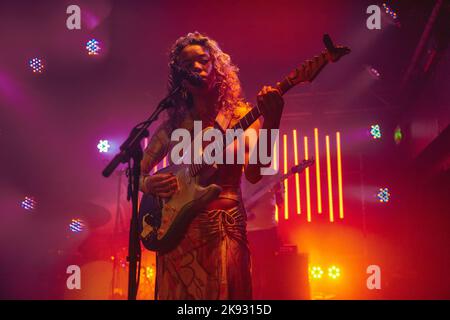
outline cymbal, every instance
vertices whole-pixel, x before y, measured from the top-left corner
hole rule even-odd
[[[112,216],[111,212],[107,209],[99,205],[93,203],[87,202],[83,202],[75,205],[73,210],[77,215],[79,217],[85,221],[91,229],[97,228],[105,225],[111,220]]]

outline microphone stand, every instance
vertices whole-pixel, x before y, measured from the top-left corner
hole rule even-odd
[[[103,177],[109,177],[114,171],[120,163],[128,163],[128,172],[129,176],[128,191],[128,200],[132,200],[132,212],[130,224],[129,240],[128,255],[127,260],[129,264],[128,291],[128,300],[136,300],[138,287],[139,271],[137,267],[141,257],[141,249],[138,232],[138,211],[139,181],[141,168],[140,164],[143,157],[143,151],[141,145],[142,138],[148,137],[149,133],[147,129],[153,122],[157,120],[160,113],[170,106],[170,99],[181,89],[178,87],[159,103],[156,109],[147,120],[136,125],[131,131],[129,136],[120,147],[120,151],[110,162],[102,172]]]

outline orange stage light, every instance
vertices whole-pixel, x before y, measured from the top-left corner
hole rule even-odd
[[[317,196],[317,209],[319,214],[323,213],[322,212],[322,204],[321,187],[320,166],[319,148],[318,129],[316,128],[314,129],[315,149],[315,156],[316,172],[316,176]]]
[[[299,177],[299,173],[296,173],[295,175],[296,191],[296,201],[297,213],[299,214],[301,213],[300,186]],[[295,165],[297,165],[299,164],[298,159],[298,154],[297,135],[297,130],[293,130],[294,150],[294,157]]]
[[[288,204],[288,179],[285,179],[284,182],[285,195],[284,202],[284,217],[286,221],[289,217]],[[284,159],[284,173],[285,175],[288,171],[287,160],[287,135],[285,134],[283,135]]]
[[[337,150],[337,156],[338,176],[338,184],[339,204],[339,215],[340,219],[344,219],[343,195],[343,191],[342,174],[342,166],[341,151],[340,136],[340,132],[336,132]]]
[[[309,167],[305,169],[306,189],[307,211],[307,221],[311,223],[311,210],[310,191],[310,174]],[[309,160],[308,151],[308,139],[305,135],[304,140],[304,152],[305,160]]]
[[[330,222],[334,222],[333,203],[332,182],[331,171],[331,163],[330,148],[330,144],[329,137],[330,136],[326,135],[326,148],[327,168],[328,189],[329,207],[329,216]]]

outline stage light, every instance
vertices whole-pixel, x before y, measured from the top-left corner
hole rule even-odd
[[[295,173],[296,193],[297,215],[301,213],[301,205],[300,190],[300,186],[299,173]],[[293,131],[294,152],[294,164],[296,165],[300,164],[298,162],[298,155],[297,136],[297,131],[295,128]]]
[[[310,269],[310,276],[314,279],[321,279],[324,273],[324,272],[320,266],[312,266]]]
[[[334,280],[340,277],[341,275],[341,273],[340,268],[337,267],[333,265],[334,266],[329,267],[328,270],[328,274],[329,278],[334,279]]]
[[[334,222],[334,210],[333,203],[332,180],[331,163],[330,144],[330,140],[328,135],[325,136],[326,140],[326,151],[327,171],[327,178],[328,192],[329,212],[329,220],[330,222]]]
[[[273,169],[277,172],[278,172],[279,166],[279,151],[278,153],[279,144],[277,143],[274,144],[273,153]],[[279,221],[279,209],[278,205],[275,205],[275,220],[277,224]]]
[[[371,125],[370,135],[371,134],[373,138],[374,139],[380,139],[381,137],[381,130],[379,125],[377,124],[373,125]]]
[[[310,169],[307,167],[305,170],[305,179],[307,207],[307,221],[311,223],[311,196],[310,187],[311,189],[310,182]],[[308,149],[308,140],[307,136],[304,136],[304,154],[305,160],[309,160]]]
[[[33,211],[36,207],[37,203],[34,197],[30,197],[26,196],[24,200],[21,203],[21,207],[26,210]]]
[[[379,80],[381,75],[379,71],[373,67],[371,66],[367,66],[366,69],[371,76],[376,80]]]
[[[322,212],[322,201],[321,188],[320,167],[319,146],[319,139],[318,128],[314,128],[314,132],[315,150],[315,155],[316,173],[316,177],[317,197],[317,209],[319,214],[323,213]]]
[[[400,126],[398,126],[395,128],[394,135],[394,140],[397,145],[399,145],[400,144],[403,137],[403,136]]]
[[[391,7],[388,4],[384,3],[382,5],[387,18],[388,18],[389,22],[388,23],[396,26],[397,27],[401,27],[401,25],[398,18],[398,13]]]
[[[88,53],[88,55],[98,55],[101,49],[99,41],[95,39],[90,39],[86,44],[86,49]]]
[[[70,225],[69,223],[69,228],[71,232],[78,233],[84,231],[85,227],[85,224],[83,220],[81,219],[75,218],[77,219],[72,219]]]
[[[34,58],[29,60],[29,65],[34,73],[42,73],[44,69],[44,65],[42,60],[39,58]]]
[[[284,197],[284,218],[286,221],[289,217],[289,213],[288,204],[289,204],[288,199],[288,179],[284,179],[284,190],[285,188]],[[284,150],[283,154],[284,158],[284,174],[288,174],[287,151],[287,135],[283,133],[283,146]]]
[[[147,148],[149,140],[148,137],[145,137],[144,140],[144,150]]]
[[[397,14],[392,8],[387,5],[385,4],[387,3],[383,3],[382,5],[385,11],[385,13],[392,17],[394,20],[398,18]]]
[[[390,201],[390,196],[389,189],[387,188],[380,188],[378,194],[377,192],[377,197],[379,200],[379,202],[386,203]]]
[[[147,266],[145,270],[146,271],[145,275],[146,277],[149,281],[153,280],[154,276],[154,268],[152,267]]]
[[[111,147],[108,140],[100,140],[97,146],[97,149],[98,147],[100,153],[104,153],[108,152],[109,148]]]
[[[342,172],[342,164],[341,149],[341,145],[340,132],[336,132],[337,152],[337,157],[338,177],[338,185],[339,205],[339,215],[340,219],[343,219],[344,217],[343,195],[343,191]]]

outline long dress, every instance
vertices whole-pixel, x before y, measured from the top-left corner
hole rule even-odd
[[[216,202],[225,200],[227,205],[222,208],[217,206],[213,209],[204,209],[193,219],[181,241],[172,251],[163,254],[159,252],[156,257],[156,274],[155,299],[162,300],[178,300],[182,299],[211,300],[252,299],[251,262],[246,233],[246,213],[242,201],[240,186],[240,181],[242,173],[242,165],[219,165],[218,171],[209,182],[219,184],[223,189]],[[166,155],[170,152],[172,146],[168,126],[163,124],[153,136],[145,151],[144,159],[142,165],[145,174]],[[192,117],[187,117],[181,126],[192,132],[193,124]]]

